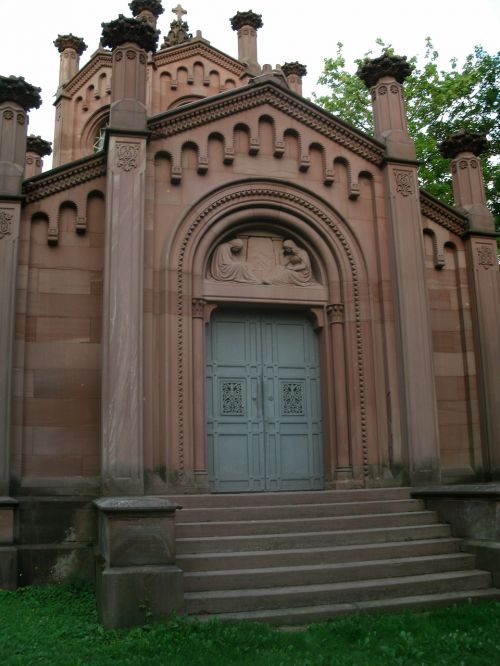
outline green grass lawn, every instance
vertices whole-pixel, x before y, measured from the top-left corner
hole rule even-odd
[[[98,624],[92,590],[53,586],[44,588],[23,588],[16,592],[0,591],[0,665],[5,666],[34,666],[121,665],[218,666],[229,664],[260,666],[297,666],[342,665],[363,666],[412,665],[495,666],[500,663],[500,602],[467,604],[425,612],[376,615],[357,615],[312,625],[304,631],[279,631],[262,624],[193,623],[178,618],[164,624],[153,624],[130,630],[105,630]]]

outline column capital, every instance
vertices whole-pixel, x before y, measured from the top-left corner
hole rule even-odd
[[[41,103],[41,97],[40,95],[41,89],[30,84],[22,77],[9,76],[9,77],[0,76],[0,104],[4,102],[12,102],[16,103],[20,106],[27,112],[33,108],[39,109]]]
[[[160,0],[133,0],[129,3],[129,7],[134,17],[139,16],[142,12],[146,11],[151,13],[156,19],[163,13],[164,13],[164,9]]]
[[[230,20],[232,29],[235,31],[241,30],[240,29],[245,26],[249,26],[256,30],[263,27],[262,15],[254,13],[251,9],[250,11],[242,12],[238,11]]]
[[[136,44],[145,51],[156,51],[159,33],[146,21],[126,17],[120,14],[116,20],[106,23],[102,23],[102,46],[109,47],[113,50],[119,46],[128,42]]]
[[[439,149],[443,157],[454,159],[461,153],[468,152],[473,153],[476,157],[487,151],[489,147],[489,143],[484,133],[469,131],[463,128],[457,132],[452,134],[439,144]]]
[[[75,36],[71,33],[65,35],[58,35],[57,39],[53,42],[56,47],[60,53],[67,49],[71,49],[75,51],[80,56],[88,48],[83,39],[79,37]]]
[[[43,140],[40,136],[32,135],[27,136],[27,144],[26,148],[27,152],[31,152],[36,154],[41,157],[50,155],[52,152],[52,143],[48,141]]]
[[[357,75],[365,84],[369,88],[373,87],[382,77],[390,77],[395,79],[398,83],[402,84],[407,77],[411,75],[413,67],[407,60],[407,56],[400,56],[388,53],[386,50],[380,57],[372,59],[366,58],[361,66],[357,69]]]

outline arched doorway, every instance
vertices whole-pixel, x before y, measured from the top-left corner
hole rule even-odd
[[[207,365],[206,394],[209,483],[213,491],[222,492],[300,490],[319,489],[323,488],[323,457],[320,397],[320,369],[318,341],[311,322],[303,312],[271,311],[263,309],[245,309],[225,308],[216,310],[208,326],[206,347]]]

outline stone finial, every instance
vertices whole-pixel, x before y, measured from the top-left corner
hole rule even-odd
[[[26,148],[27,152],[31,152],[36,154],[41,157],[50,155],[52,152],[52,143],[44,140],[40,136],[32,135],[27,136],[27,144]]]
[[[251,10],[244,12],[237,12],[230,20],[232,28],[235,31],[240,30],[244,26],[250,26],[256,30],[263,27],[262,15],[255,13]]]
[[[127,42],[133,42],[146,51],[156,51],[159,33],[146,21],[126,17],[120,14],[116,20],[106,23],[102,23],[102,35],[101,40],[102,46],[114,49],[118,46]]]
[[[376,84],[380,78],[387,76],[394,77],[397,82],[402,84],[407,77],[411,74],[413,67],[407,60],[406,56],[400,56],[391,54],[386,51],[380,57],[373,59],[366,58],[361,66],[357,69],[357,75],[365,84],[369,89]]]
[[[291,75],[295,75],[299,77],[307,76],[307,68],[302,64],[296,61],[292,62],[288,62],[283,64],[281,68],[285,76],[287,77]]]
[[[489,143],[484,133],[478,132],[468,131],[462,128],[457,132],[451,135],[439,144],[439,149],[443,157],[453,159],[459,154],[463,152],[471,152],[476,156],[478,156],[489,148]]]
[[[8,77],[0,76],[0,103],[9,101],[17,103],[27,112],[32,108],[38,109],[41,104],[40,88],[33,86],[25,81],[23,77],[8,76]]]
[[[147,11],[154,15],[155,18],[157,18],[165,11],[160,0],[133,0],[129,3],[129,7],[134,17],[137,17],[142,11]]]
[[[182,16],[188,13],[178,4],[176,8],[172,9],[172,12],[177,15],[177,19],[171,22],[169,31],[162,44],[162,48],[166,48],[184,43],[191,40],[193,37],[189,30],[188,22],[182,20]]]
[[[87,46],[82,38],[74,36],[71,32],[67,35],[58,35],[57,39],[53,43],[61,54],[66,48],[74,49],[80,57],[87,48]]]

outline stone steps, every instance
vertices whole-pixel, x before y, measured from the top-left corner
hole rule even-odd
[[[184,507],[176,516],[176,538],[177,564],[184,572],[185,601],[187,614],[201,618],[217,616],[222,620],[257,620],[283,624],[301,623],[361,610],[410,608],[440,605],[470,598],[499,598],[500,590],[491,589],[491,574],[475,569],[475,558],[460,551],[460,540],[451,537],[449,526],[438,522],[437,515],[410,497],[409,488],[284,493],[238,494],[169,497]]]
[[[368,544],[311,548],[279,549],[268,551],[248,551],[220,553],[197,553],[178,555],[177,562],[184,572],[227,570],[261,567],[297,566],[365,561],[365,560],[376,561],[408,556],[421,556],[448,554],[459,552],[461,539],[444,538],[394,542],[387,542]]]

